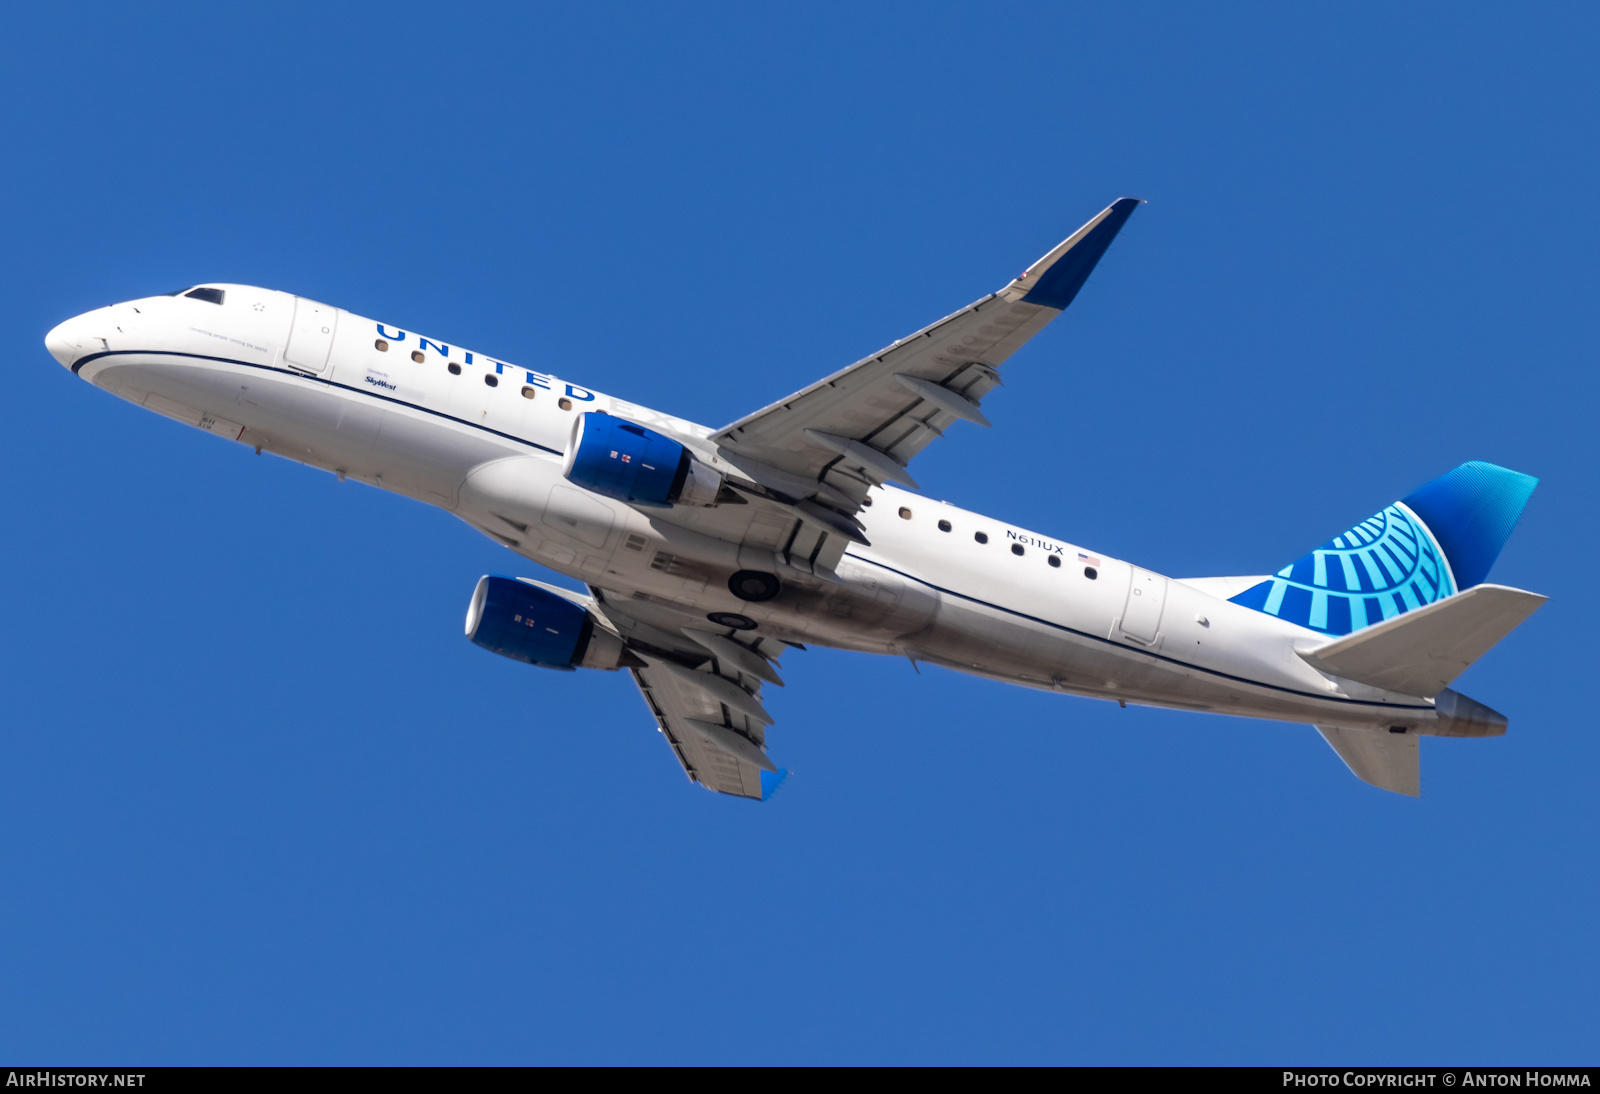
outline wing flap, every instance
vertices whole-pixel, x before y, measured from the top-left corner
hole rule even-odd
[[[1374,625],[1335,642],[1299,653],[1302,658],[1323,672],[1391,691],[1426,697],[1435,696],[1543,604],[1547,597],[1510,587],[1484,584]]]
[[[765,732],[772,719],[760,701],[763,680],[782,686],[773,665],[783,644],[744,632],[737,635],[683,629],[680,613],[668,612],[655,619],[648,604],[642,613],[631,612],[632,604],[591,585],[595,607],[618,632],[638,662],[630,671],[660,730],[690,779],[721,793],[758,800],[768,799],[786,775],[765,754]]]
[[[727,709],[710,692],[683,678],[692,670],[669,671],[665,662],[655,662],[631,672],[674,753],[690,778],[709,788],[730,795],[760,800],[764,799],[763,772],[776,772],[774,764],[762,765],[756,757],[764,757],[764,728],[760,722]]]
[[[726,726],[696,719],[685,719],[683,725],[700,737],[704,743],[731,756],[735,759],[753,764],[763,771],[774,773],[778,770],[762,750],[743,735]]]
[[[732,639],[721,635],[692,629],[684,629],[680,633],[741,672],[781,687],[786,686],[767,658],[754,648],[740,644]]]

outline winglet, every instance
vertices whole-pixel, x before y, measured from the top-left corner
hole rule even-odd
[[[1125,198],[1117,200],[1033,265],[1007,287],[1013,293],[1020,291],[1022,302],[1064,310],[1071,304],[1141,199]]]
[[[762,792],[761,798],[763,802],[770,800],[786,781],[789,774],[788,769],[779,769],[775,771],[763,770],[760,775],[760,780]]]

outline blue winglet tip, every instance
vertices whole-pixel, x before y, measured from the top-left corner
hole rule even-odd
[[[775,772],[762,771],[760,777],[761,788],[762,792],[760,799],[764,802],[769,800],[787,780],[789,773],[788,769],[780,769]]]
[[[1022,301],[1063,310],[1069,307],[1133,211],[1142,203],[1142,199],[1121,197],[1100,214],[1099,222],[1082,238],[1045,270]]]

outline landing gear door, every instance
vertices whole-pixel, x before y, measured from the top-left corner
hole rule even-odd
[[[1127,601],[1119,628],[1125,636],[1146,644],[1153,643],[1158,636],[1167,588],[1167,578],[1134,566]]]
[[[295,310],[288,341],[284,353],[285,363],[302,371],[319,374],[327,368],[338,317],[338,309],[304,298],[296,297]]]

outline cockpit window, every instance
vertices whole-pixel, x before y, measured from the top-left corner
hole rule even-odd
[[[200,287],[183,294],[187,297],[201,300],[219,305],[223,304],[225,295],[224,290],[212,288]]]

